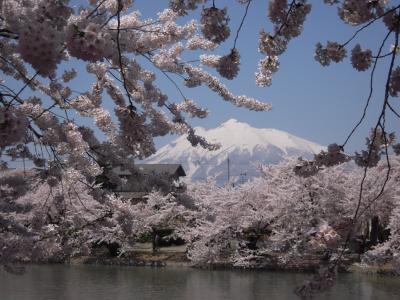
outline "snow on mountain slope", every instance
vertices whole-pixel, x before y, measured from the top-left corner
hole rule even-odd
[[[204,137],[210,142],[216,142],[222,145],[220,149],[216,151],[209,151],[202,148],[200,146],[194,147],[188,142],[185,136],[181,136],[172,142],[159,149],[156,154],[146,159],[145,163],[178,163],[182,164],[189,180],[203,180],[210,176],[215,176],[218,183],[222,184],[228,181],[228,168],[231,181],[243,181],[255,176],[259,176],[256,166],[257,163],[273,164],[278,163],[286,157],[301,157],[311,158],[313,154],[325,149],[325,147],[290,134],[286,132],[274,129],[262,129],[254,128],[247,124],[238,121],[234,119],[230,119],[216,128],[207,130],[201,127],[195,128],[196,134]]]

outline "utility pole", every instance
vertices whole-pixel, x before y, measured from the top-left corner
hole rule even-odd
[[[246,172],[242,172],[241,174],[240,172],[241,180],[241,184],[244,184],[246,176],[247,176],[247,173]]]
[[[228,153],[227,160],[227,164],[228,178],[228,184],[230,184],[230,162],[229,155]]]

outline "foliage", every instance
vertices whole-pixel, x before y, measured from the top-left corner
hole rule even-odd
[[[0,191],[4,204],[1,208],[0,220],[2,227],[0,234],[0,243],[2,247],[1,261],[6,263],[16,261],[41,262],[62,262],[74,256],[89,255],[93,244],[114,244],[119,245],[119,255],[131,249],[135,242],[141,241],[146,234],[150,234],[155,228],[160,230],[172,228],[177,230],[185,224],[185,217],[188,213],[184,209],[171,194],[165,196],[159,192],[150,193],[146,201],[133,204],[128,200],[115,196],[95,187],[89,187],[76,180],[69,180],[64,177],[63,181],[50,183],[41,179],[39,174],[32,174],[28,177],[22,177],[17,174],[10,174],[0,177]],[[19,191],[15,181],[23,181],[24,189]],[[104,201],[98,202],[99,197]]]
[[[395,215],[399,204],[398,172],[400,164],[398,160],[393,160],[393,167],[387,188],[378,201],[374,198],[384,180],[386,168],[383,163],[371,170],[365,182],[365,195],[361,204],[362,216],[356,229],[352,228],[351,221],[358,201],[359,183],[364,172],[350,163],[325,169],[317,175],[304,178],[295,175],[291,169],[296,162],[291,161],[277,166],[261,166],[264,177],[234,188],[229,186],[220,188],[211,183],[197,184],[188,189],[188,193],[193,197],[198,208],[195,224],[189,232],[189,257],[196,263],[201,265],[224,261],[243,267],[259,267],[272,262],[281,266],[298,261],[303,255],[329,252],[333,258],[339,254],[350,231],[352,238],[363,232],[364,227],[373,216],[378,216],[384,225],[394,229],[390,243],[396,243]]]
[[[0,0],[0,69],[3,75],[0,81],[0,156],[31,161],[41,172],[28,178],[17,175],[1,175],[0,244],[2,260],[62,260],[74,254],[88,252],[88,243],[99,242],[120,243],[122,251],[129,249],[136,237],[141,236],[154,226],[172,226],[190,242],[189,256],[198,263],[210,263],[224,256],[239,265],[250,266],[252,261],[263,255],[283,251],[277,258],[283,262],[313,247],[336,248],[338,238],[347,242],[352,233],[373,214],[378,215],[393,228],[392,239],[385,244],[397,256],[397,213],[398,185],[392,174],[398,171],[398,160],[389,160],[390,146],[399,155],[400,144],[396,142],[394,133],[387,132],[386,116],[388,111],[400,118],[392,102],[400,92],[400,68],[397,64],[400,24],[399,5],[395,6],[384,0],[324,0],[325,4],[337,6],[340,19],[349,26],[359,26],[352,37],[343,43],[332,41],[316,44],[315,59],[323,66],[343,61],[360,32],[368,29],[371,24],[381,20],[387,29],[376,54],[356,42],[351,51],[351,64],[358,71],[371,70],[370,92],[361,117],[343,144],[332,144],[312,161],[266,169],[264,178],[234,189],[227,187],[220,189],[206,183],[189,190],[187,199],[152,192],[146,202],[134,205],[95,185],[96,179],[118,185],[120,180],[112,168],[121,166],[133,172],[135,159],[147,157],[155,152],[154,138],[170,133],[185,134],[192,145],[212,150],[220,147],[199,136],[186,120],[190,117],[206,118],[208,110],[199,106],[194,100],[186,98],[172,76],[176,76],[186,87],[193,88],[203,85],[234,105],[257,111],[268,111],[271,105],[249,97],[234,95],[220,80],[205,69],[211,66],[222,78],[233,79],[239,73],[241,55],[235,46],[252,0],[239,0],[245,11],[229,53],[220,57],[211,53],[231,35],[229,8],[219,8],[214,1],[200,0],[171,0],[169,7],[159,13],[156,19],[143,19],[131,0],[89,0],[85,6],[76,9],[66,0]],[[286,51],[291,40],[299,36],[312,7],[308,0],[269,0],[268,17],[273,26],[272,32],[261,31],[259,35],[259,51],[264,57],[260,60],[254,81],[260,86],[271,86],[273,76],[280,68],[279,57]],[[390,59],[382,100],[382,109],[366,143],[367,149],[350,157],[344,151],[346,144],[365,118],[373,92],[373,79],[377,65],[385,58]],[[175,85],[182,96],[182,102],[173,102],[156,84],[156,74],[160,74]],[[87,91],[75,91],[73,82],[89,75],[94,80]],[[197,9],[203,3],[199,20],[181,22],[180,17]],[[363,172],[353,172],[337,166],[351,160],[363,168]],[[93,119],[93,127],[81,126],[78,120],[82,117]],[[392,47],[389,53],[382,51],[391,37]],[[68,67],[71,62],[81,64],[78,72]],[[322,286],[325,277],[331,281],[330,269],[328,275],[317,277]],[[239,241],[236,250],[232,252],[231,239]],[[186,61],[187,52],[197,56],[195,60]],[[106,109],[106,102],[112,103],[113,112]],[[0,161],[0,170],[8,167],[4,161]],[[305,293],[312,293],[313,289],[304,288]],[[25,96],[24,90],[30,90],[29,96]],[[340,232],[343,226],[347,234]]]

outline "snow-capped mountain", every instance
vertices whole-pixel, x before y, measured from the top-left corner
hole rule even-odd
[[[228,172],[231,180],[240,182],[259,175],[256,167],[257,163],[274,164],[278,163],[288,156],[311,158],[313,154],[325,149],[325,147],[282,131],[274,129],[261,129],[252,127],[246,123],[240,122],[234,119],[230,119],[216,128],[207,130],[201,127],[195,127],[196,134],[204,137],[210,142],[217,142],[221,144],[221,149],[214,151],[208,151],[199,146],[193,148],[184,135],[159,149],[156,154],[146,159],[145,163],[152,163],[156,164],[161,163],[166,164],[177,163],[182,164],[189,180],[203,180],[210,176],[215,176],[218,183],[223,185],[228,179]]]

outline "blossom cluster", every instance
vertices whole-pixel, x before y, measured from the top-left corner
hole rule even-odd
[[[365,49],[364,51],[358,43],[353,49],[351,55],[351,61],[354,68],[359,71],[364,71],[368,69],[371,65],[372,61],[372,53],[370,49]]]
[[[315,53],[315,58],[322,66],[326,66],[330,65],[331,61],[333,61],[337,63],[343,60],[346,56],[346,50],[343,46],[336,42],[334,42],[328,41],[326,46],[324,47],[321,43],[317,43]]]
[[[193,101],[189,99],[185,99],[183,103],[177,105],[177,109],[180,111],[183,111],[189,114],[189,116],[194,117],[203,118],[207,117],[207,116],[209,112],[208,111],[197,106]]]
[[[236,187],[218,187],[211,181],[189,185],[187,194],[193,199],[196,206],[194,224],[187,230],[185,239],[189,241],[189,258],[196,264],[207,265],[222,261],[231,263],[236,266],[251,268],[262,267],[272,255],[276,263],[283,266],[298,258],[310,254],[323,256],[341,252],[340,245],[353,230],[362,231],[361,225],[375,215],[385,223],[392,220],[394,231],[398,226],[393,209],[399,206],[397,181],[398,159],[391,158],[393,170],[390,174],[388,185],[390,186],[381,197],[381,201],[374,204],[370,213],[360,216],[359,226],[352,228],[349,221],[353,214],[353,208],[357,201],[359,192],[357,184],[363,175],[362,169],[342,165],[324,169],[318,176],[299,177],[292,171],[295,161],[286,162],[277,166],[261,166],[260,169],[264,177]],[[384,175],[388,170],[382,163],[371,171],[365,179],[366,186],[364,197],[360,207],[363,210],[369,207],[384,180]],[[397,234],[395,239],[387,243],[398,243]]]
[[[249,97],[245,96],[236,96],[231,93],[227,88],[227,87],[220,82],[217,77],[211,75],[205,72],[201,68],[185,65],[185,71],[191,79],[206,85],[213,91],[217,93],[226,101],[228,101],[239,107],[245,107],[251,110],[260,111],[267,111],[271,109],[271,105],[261,102]]]
[[[194,10],[197,8],[198,4],[201,4],[208,0],[170,0],[170,5],[171,9],[180,15],[186,15],[188,10]]]
[[[0,148],[2,148],[9,145],[13,145],[17,143],[22,141],[26,134],[27,126],[27,121],[25,115],[16,110],[12,107],[0,107]]]
[[[231,50],[230,54],[221,57],[217,66],[217,70],[218,72],[221,76],[231,80],[232,79],[236,77],[239,71],[240,60],[239,62],[240,57],[239,53],[235,48]]]
[[[213,6],[214,7],[204,8],[202,11],[201,20],[202,28],[202,32],[205,37],[206,38],[214,43],[218,44],[224,41],[229,37],[230,33],[230,29],[228,25],[229,19],[227,15],[227,8],[221,9],[217,8]]]
[[[32,160],[35,165],[52,171],[50,183],[68,175],[65,171],[65,166],[81,173],[89,183],[101,173],[108,175],[111,181],[119,181],[107,168],[123,164],[131,165],[128,158],[145,158],[155,152],[153,138],[171,133],[186,135],[194,145],[200,145],[208,149],[216,149],[219,145],[210,143],[195,133],[190,124],[185,121],[185,116],[203,118],[208,115],[208,111],[193,100],[185,97],[181,103],[171,101],[166,93],[159,87],[156,75],[160,72],[177,74],[188,87],[205,86],[235,105],[259,111],[270,109],[270,105],[249,97],[235,95],[215,77],[204,70],[203,65],[212,66],[224,77],[231,79],[239,72],[239,54],[235,48],[226,56],[212,59],[214,63],[202,56],[204,51],[215,50],[229,35],[227,9],[204,8],[199,24],[195,20],[180,22],[179,16],[205,2],[201,0],[171,1],[170,7],[160,11],[154,19],[144,19],[138,11],[133,11],[134,1],[127,0],[88,1],[87,5],[76,8],[66,0],[10,0],[1,4],[3,34],[0,40],[0,69],[5,75],[5,88],[14,81],[21,83],[21,92],[1,93],[0,114],[1,155],[8,155],[15,159],[19,157]],[[86,72],[80,66],[70,69],[69,62],[75,60],[86,65],[86,70],[93,80],[86,90],[77,91],[74,86]],[[103,134],[100,140],[97,131],[80,124],[81,117],[92,119],[93,123]],[[189,51],[205,62],[202,66],[185,61]],[[25,92],[29,90],[32,95],[27,97]]]
[[[259,38],[259,51],[267,56],[259,62],[258,70],[256,73],[256,84],[263,87],[271,85],[272,79],[272,74],[276,72],[279,66],[278,57],[280,55],[285,51],[288,44],[291,39],[299,36],[303,29],[303,25],[308,14],[311,10],[311,6],[306,0],[294,1],[289,5],[288,0],[275,0],[269,1],[268,12],[268,16],[274,27],[274,34],[266,33],[263,29],[260,33]]]
[[[397,96],[400,91],[400,68],[398,65],[391,73],[390,79],[389,92],[391,96]]]
[[[111,56],[112,54],[112,48],[116,46],[112,44],[112,40],[110,35],[102,30],[102,23],[89,22],[84,15],[71,19],[71,20],[66,31],[66,36],[67,48],[70,55],[83,60],[93,62],[100,61]]]
[[[374,1],[366,1],[348,0],[344,0],[342,5],[339,9],[339,15],[343,21],[351,25],[358,25],[369,21],[374,18],[383,14],[385,6],[387,1],[382,0]]]

